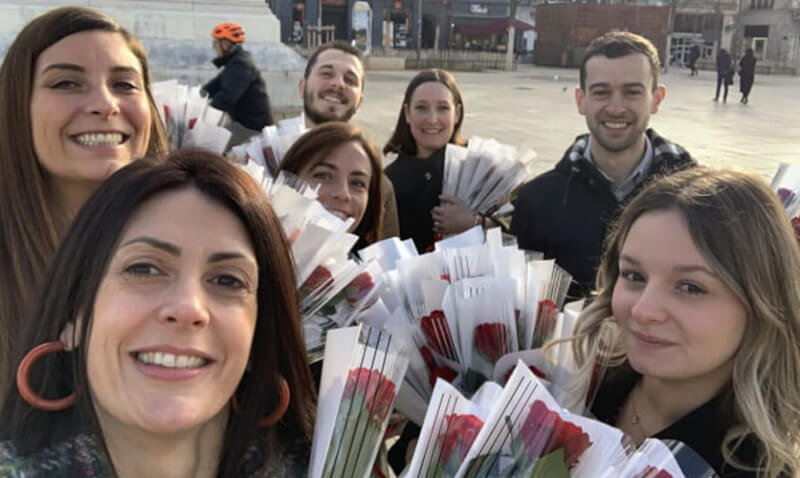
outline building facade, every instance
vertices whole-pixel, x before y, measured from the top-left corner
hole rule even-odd
[[[759,69],[768,72],[800,74],[800,0],[741,0],[741,22],[742,28],[740,54],[747,48],[753,48],[755,55],[759,61]]]

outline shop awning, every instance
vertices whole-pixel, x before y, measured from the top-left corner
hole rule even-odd
[[[482,33],[487,34],[501,34],[506,32],[508,23],[508,19],[502,18],[475,25],[456,25],[456,28],[463,33],[472,34]],[[519,20],[514,20],[514,26],[516,31],[526,31],[535,30],[535,26]]]

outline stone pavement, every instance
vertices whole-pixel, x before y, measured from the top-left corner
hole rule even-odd
[[[747,168],[769,179],[780,162],[800,162],[800,77],[758,75],[747,106],[739,103],[738,81],[730,90],[727,104],[711,102],[716,84],[716,73],[702,70],[699,77],[688,77],[688,70],[672,69],[660,78],[668,93],[657,115],[651,116],[650,125],[666,137],[684,146],[700,162],[708,165]],[[574,89],[578,82],[578,69],[547,68],[521,64],[518,72],[454,73],[463,93],[465,105],[464,136],[490,137],[516,146],[533,148],[539,156],[531,168],[532,175],[549,169],[562,155],[575,136],[587,131],[583,117],[578,114],[574,99]],[[369,138],[382,148],[396,123],[405,87],[416,71],[367,71],[364,103],[353,120],[366,131]]]

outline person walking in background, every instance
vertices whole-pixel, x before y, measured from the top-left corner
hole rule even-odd
[[[724,49],[720,49],[716,59],[717,77],[716,95],[713,99],[715,102],[719,100],[720,89],[724,84],[723,99],[723,103],[727,102],[728,88],[731,83],[732,85],[732,80],[733,68],[731,58],[727,51]]]
[[[264,127],[273,124],[273,120],[265,83],[249,52],[245,50],[242,45],[245,39],[245,32],[240,25],[233,23],[221,23],[212,30],[213,46],[216,56],[212,63],[222,70],[217,76],[203,86],[202,90],[209,96],[212,106],[228,114],[231,121],[226,127],[232,134],[225,150],[244,142],[251,137],[259,134]]]
[[[694,76],[698,75],[698,71],[696,67],[696,63],[700,56],[700,48],[696,43],[690,48],[689,58],[690,76]]]
[[[739,63],[740,86],[740,90],[742,94],[741,103],[747,104],[749,100],[749,96],[754,80],[756,60],[754,56],[754,51],[752,48],[748,48]]]

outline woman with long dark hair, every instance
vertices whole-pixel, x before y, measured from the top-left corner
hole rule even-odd
[[[384,148],[383,153],[395,153],[399,156],[385,169],[385,173],[393,183],[396,195],[401,239],[412,238],[419,251],[424,251],[434,244],[434,234],[452,234],[461,232],[480,222],[481,218],[472,211],[458,198],[441,195],[443,181],[445,148],[449,144],[466,145],[466,141],[461,137],[460,131],[464,116],[464,107],[461,92],[453,76],[446,71],[438,69],[423,70],[410,81],[405,93],[394,132]]]
[[[61,236],[83,203],[106,177],[132,161],[146,155],[156,155],[167,151],[164,133],[150,89],[150,73],[146,55],[140,43],[114,20],[99,11],[80,7],[65,7],[52,10],[32,20],[18,35],[7,51],[0,70],[0,168],[0,271],[0,371],[0,397],[10,378],[4,375],[9,344],[15,341],[29,301],[58,245]]]
[[[243,171],[210,152],[187,150],[171,154],[164,162],[138,161],[120,170],[99,187],[78,214],[56,254],[33,313],[27,317],[17,356],[17,379],[0,414],[0,476],[168,476],[219,477],[305,476],[316,399],[305,357],[291,254],[280,224],[259,186]]]

